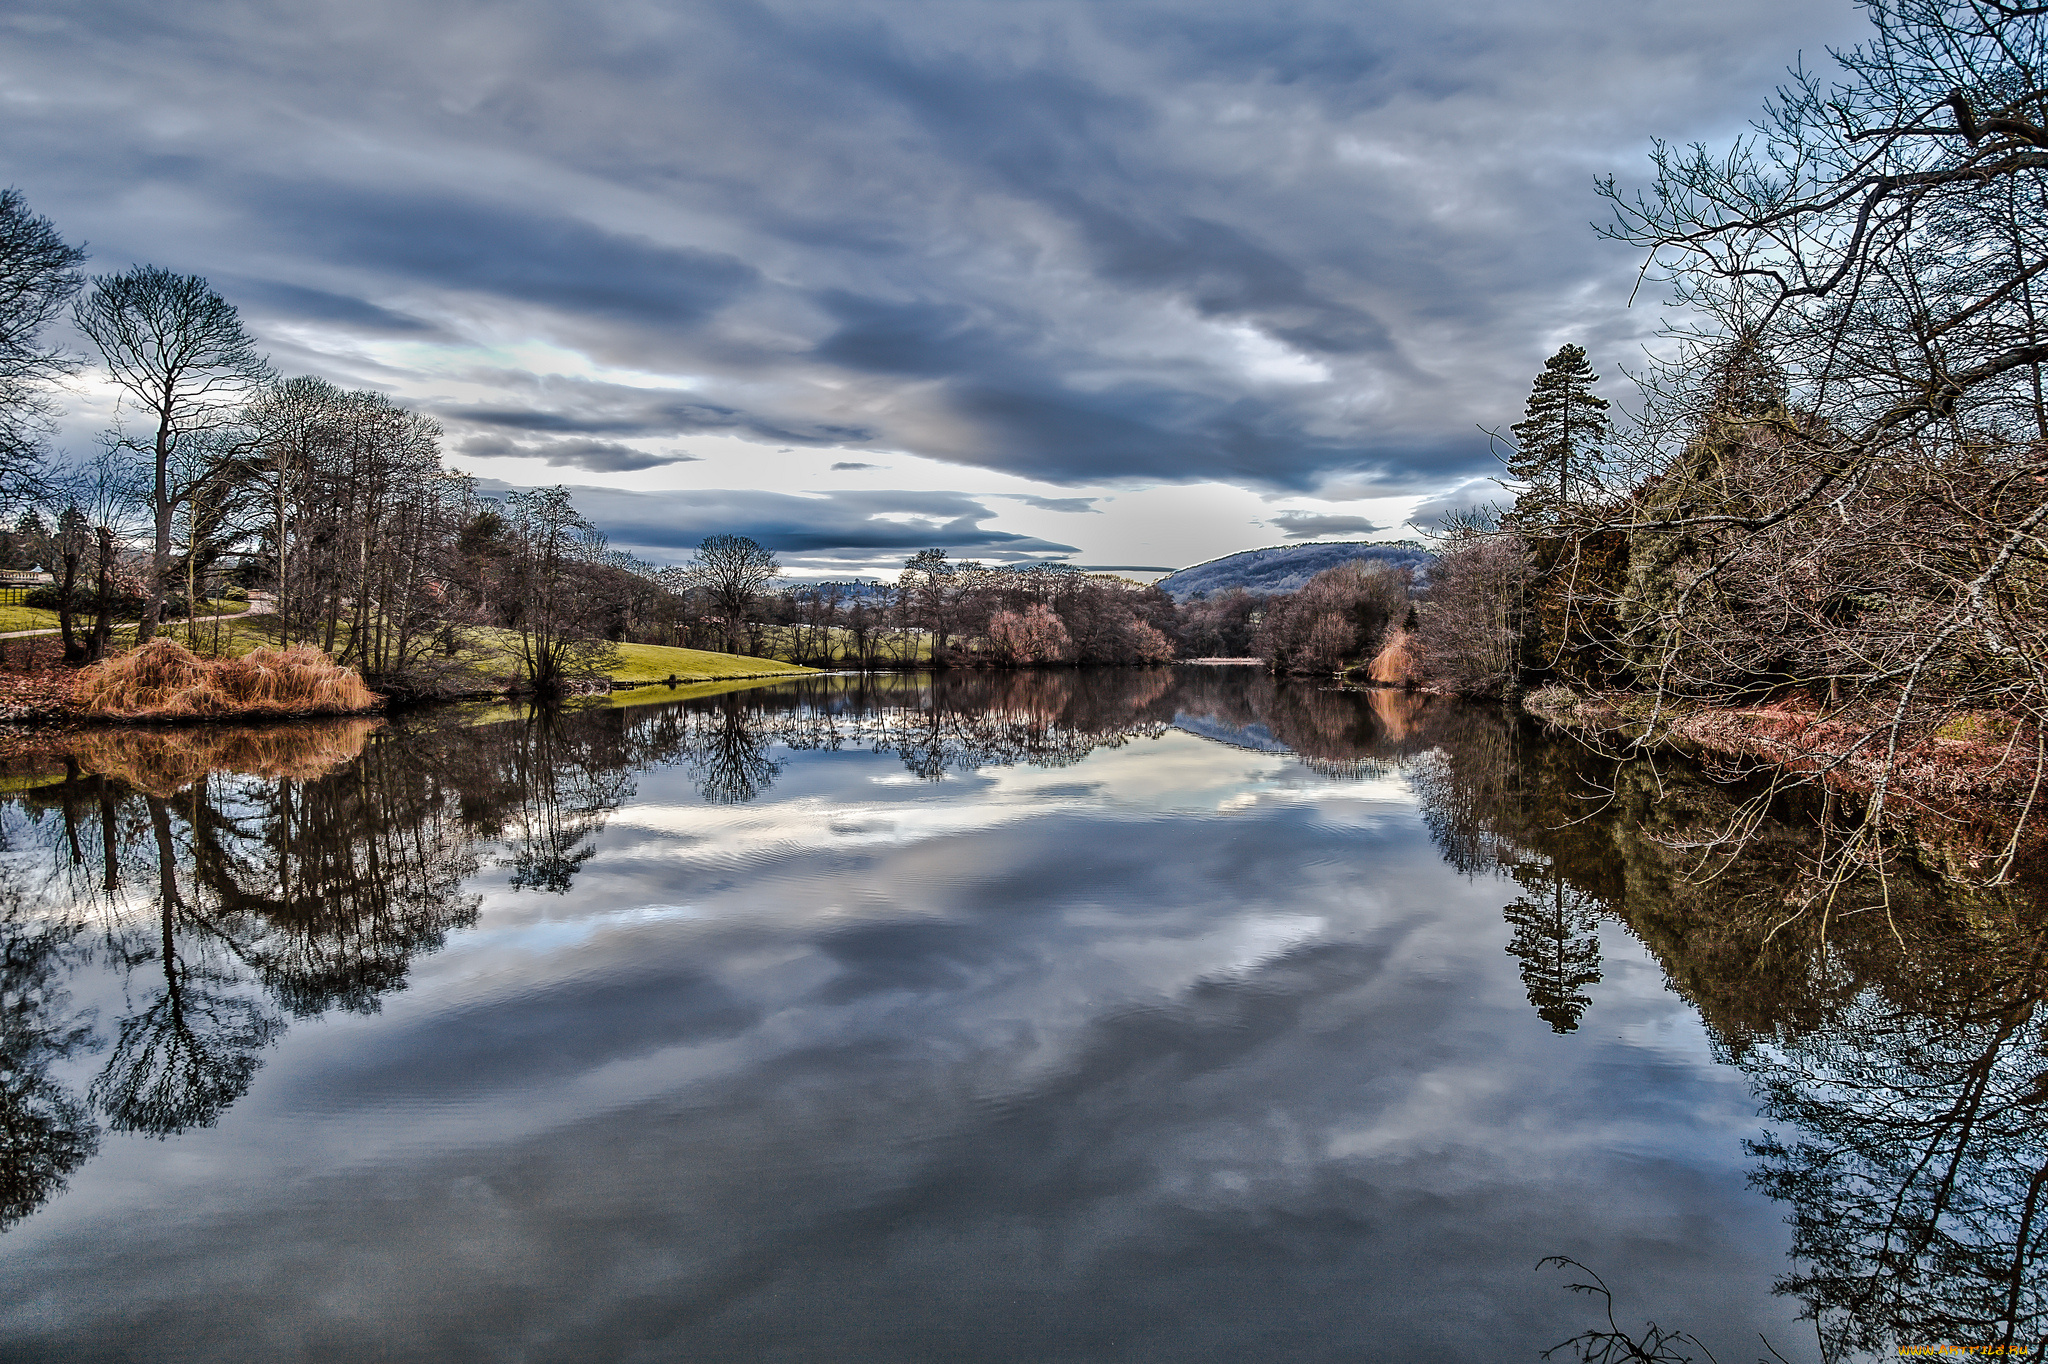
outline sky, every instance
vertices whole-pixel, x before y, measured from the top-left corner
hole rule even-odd
[[[1407,539],[1445,508],[1483,498],[1498,467],[1484,431],[1517,421],[1533,374],[1566,341],[1585,345],[1617,401],[1667,314],[1654,290],[1630,303],[1640,259],[1596,234],[1598,176],[1640,184],[1652,140],[1723,142],[1740,131],[1793,61],[1860,39],[1865,24],[1850,0],[1603,0],[1334,3],[1318,0],[512,2],[15,0],[0,15],[0,175],[109,274],[143,262],[206,276],[242,313],[279,370],[382,391],[440,421],[449,463],[496,489],[564,483],[616,546],[657,563],[683,562],[707,533],[752,534],[802,577],[886,574],[927,545],[995,563],[1053,559],[1144,574],[1259,546],[1322,539]],[[81,454],[113,416],[111,392],[88,371],[72,386],[56,446]]]

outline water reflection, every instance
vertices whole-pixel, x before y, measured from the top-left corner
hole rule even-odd
[[[82,925],[38,923],[25,902],[24,886],[8,885],[0,915],[0,1225],[11,1224],[37,1210],[98,1147],[99,1131],[80,1098],[49,1074],[54,1065],[95,1047],[92,1020],[75,1012],[65,983],[79,948]]]
[[[1259,1283],[1279,1310],[1299,1301],[1287,1266],[1329,1267],[1481,1187],[1488,1209],[1504,1194],[1436,1144],[1415,1200],[1387,1165],[1357,1176],[1329,1153],[1394,1149],[1439,1109],[1344,1107],[1400,1086],[1379,1066],[1390,1049],[1448,1049],[1466,1028],[1464,994],[1375,1015],[1358,1002],[1394,989],[1386,961],[1438,908],[1395,904],[1384,940],[1324,931],[1341,908],[1422,871],[1343,860],[1365,844],[1391,860],[1400,840],[1366,832],[1401,801],[1431,874],[1478,895],[1473,973],[1499,970],[1512,1025],[1432,1080],[1431,1101],[1465,1115],[1493,1050],[1560,1066],[1641,1010],[1619,991],[1644,949],[1702,1020],[1718,1057],[1750,1080],[1771,1133],[1725,1148],[1791,1216],[1793,1260],[1776,1287],[1817,1320],[1826,1359],[1917,1343],[2037,1341],[2048,1324],[2040,1257],[2048,1227],[2048,927],[2022,894],[1960,895],[1909,867],[1884,886],[1851,886],[1831,920],[1790,916],[1805,894],[1810,839],[1795,809],[1760,829],[1749,856],[1706,877],[1691,842],[1730,813],[1738,794],[1683,770],[1611,762],[1547,739],[1500,714],[1399,693],[1284,684],[1252,671],[1184,669],[819,679],[691,701],[403,722],[89,738],[58,775],[0,805],[0,1222],[29,1217],[122,1133],[161,1138],[202,1131],[237,1110],[297,1019],[375,1015],[495,893],[567,911],[586,902],[652,923],[700,924],[703,874],[661,864],[721,830],[767,829],[779,857],[750,884],[727,853],[718,876],[785,918],[735,926],[729,958],[657,936],[598,968],[547,977],[544,953],[492,968],[540,977],[472,1024],[469,1002],[353,1059],[368,1094],[508,1091],[501,1123],[633,1058],[790,1043],[788,1051],[671,1101],[565,1121],[563,1142],[516,1148],[520,1181],[623,1206],[584,1250],[645,1242],[716,1265],[622,1330],[641,1346],[718,1316],[726,1347],[750,1338],[725,1313],[775,1273],[824,1293],[906,1224],[924,1228],[994,1296],[1011,1291],[979,1228],[1049,1279],[1049,1264],[1172,1186],[1116,1282],[1134,1313],[1157,1271]],[[1118,823],[1067,785],[1026,777],[1123,752],[1172,760],[1138,817]],[[923,821],[981,839],[956,855],[934,838],[914,868],[831,860],[912,799]],[[1140,1008],[1034,1004],[1024,989],[1087,962],[1097,989],[1157,959],[1169,984]],[[894,771],[883,796],[816,793],[827,754]],[[1539,1119],[1563,1133],[1602,1115],[1598,1098],[1567,1092]],[[1531,1252],[1603,1257],[1545,1211]],[[973,819],[1002,799],[1032,811],[998,841]],[[862,914],[855,899],[892,874],[900,903]],[[435,1166],[418,1197],[437,1200],[468,1175]],[[1572,1178],[1568,1161],[1540,1179],[1541,1207]],[[1493,1227],[1475,1214],[1449,1237],[1480,1245]],[[1654,1102],[1609,1077],[1606,1103]],[[591,1193],[593,1148],[618,1162]],[[1124,936],[1083,933],[1113,912]],[[793,788],[818,804],[772,812]],[[1225,817],[1264,799],[1259,823]]]
[[[2038,1347],[2048,1329],[2048,1059],[2048,919],[2037,887],[1970,891],[1910,863],[1842,885],[1828,916],[1800,909],[1814,901],[1811,809],[1784,809],[1762,824],[1746,855],[1726,864],[1701,853],[1746,795],[1669,764],[1611,763],[1500,721],[1468,715],[1421,768],[1427,816],[1449,859],[1470,872],[1497,865],[1527,890],[1504,910],[1533,1006],[1559,1032],[1576,1026],[1601,975],[1597,928],[1604,917],[1641,939],[1700,1013],[1726,1057],[1752,1079],[1763,1116],[1778,1129],[1751,1144],[1753,1184],[1788,1206],[1794,1267],[1775,1286],[1802,1303],[1828,1359],[1953,1342]]]
[[[475,918],[477,898],[461,888],[475,868],[475,829],[464,826],[441,779],[446,744],[372,743],[369,721],[182,733],[104,732],[80,736],[66,760],[66,775],[20,794],[5,828],[9,891],[1,931],[8,1138],[0,1157],[6,1220],[17,1220],[45,1202],[98,1144],[101,1120],[110,1130],[163,1137],[210,1125],[246,1091],[286,1020],[338,1009],[371,1013],[384,993],[403,986],[409,960]],[[73,1009],[61,981],[94,961],[121,974],[120,1007],[105,1012]],[[104,1057],[81,1096],[51,1076],[57,1062],[86,1054]]]
[[[295,726],[90,731],[70,740],[65,777],[23,792],[7,834],[10,874],[0,948],[2,1226],[35,1211],[98,1146],[101,1127],[162,1138],[213,1124],[247,1089],[288,1019],[377,1010],[380,997],[404,986],[411,959],[475,920],[479,896],[463,888],[487,857],[507,870],[511,888],[567,895],[612,812],[634,794],[634,771],[679,764],[711,804],[744,804],[764,796],[784,768],[775,750],[891,752],[924,781],[998,764],[1071,765],[1096,750],[1159,735],[1178,717],[1277,736],[1331,771],[1365,771],[1390,735],[1379,714],[1402,720],[1415,703],[1282,693],[1267,679],[1198,674],[1190,687],[1165,668],[1116,673],[1114,687],[1072,672],[985,674],[936,678],[835,676],[681,705],[575,711],[539,710],[483,726],[343,720]],[[65,979],[94,960],[121,972],[123,1005],[114,1016],[72,1009]],[[81,1096],[50,1076],[55,1063],[88,1054],[104,1058]]]

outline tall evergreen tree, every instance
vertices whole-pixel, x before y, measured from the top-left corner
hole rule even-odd
[[[1552,356],[1534,382],[1523,421],[1512,426],[1519,446],[1506,463],[1510,475],[1525,486],[1514,507],[1514,518],[1523,525],[1539,525],[1554,521],[1592,486],[1613,433],[1606,414],[1609,402],[1593,394],[1592,385],[1598,381],[1581,347],[1568,343]]]

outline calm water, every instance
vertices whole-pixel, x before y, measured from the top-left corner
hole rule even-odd
[[[1730,792],[1687,773],[1605,765],[1473,708],[1197,669],[813,683],[562,715],[479,714],[90,742],[67,768],[19,773],[0,800],[0,1124],[0,1355],[17,1360],[1526,1360],[1600,1319],[1540,1257],[1572,1255],[1606,1278],[1621,1322],[1693,1329],[1725,1364],[1776,1348],[1793,1361],[1911,1342],[2036,1341],[2043,1327],[2048,1128],[2042,932],[2022,904],[1933,898],[1903,878],[1892,911],[1794,919],[1807,835],[1766,824],[1757,852],[1704,884],[1686,842],[1733,810]]]

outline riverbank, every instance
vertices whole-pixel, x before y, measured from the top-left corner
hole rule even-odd
[[[1922,719],[1902,730],[1893,749],[1887,711],[1846,709],[1825,714],[1809,701],[1787,700],[1743,708],[1664,702],[1641,694],[1577,694],[1553,685],[1525,695],[1521,708],[1547,725],[1600,748],[1674,751],[1734,776],[1775,775],[1800,783],[1816,783],[1835,794],[1858,802],[1871,800],[1884,783],[1888,824],[1945,842],[2001,842],[2031,806],[2044,783],[2038,761],[2044,739],[2027,725],[2007,717],[1977,710]]]
[[[110,676],[133,670],[137,651],[121,650],[99,666],[80,669],[64,664],[59,640],[41,636],[7,640],[0,656],[0,726],[69,726],[163,720],[196,721],[365,714],[384,708],[386,698],[369,690],[353,670],[339,667],[308,645],[281,650],[259,633],[247,638],[235,637],[219,657],[193,656],[166,634],[148,647],[176,646],[176,656],[162,648],[178,682],[160,676],[162,661],[144,680],[146,687],[110,693]],[[589,690],[598,694],[653,688],[659,690],[813,675],[819,670],[787,662],[668,646],[621,644],[617,663],[593,680]],[[496,699],[518,693],[507,669],[480,667],[474,688],[457,699]],[[318,686],[279,686],[280,674],[293,671],[321,674]]]

